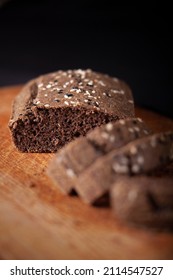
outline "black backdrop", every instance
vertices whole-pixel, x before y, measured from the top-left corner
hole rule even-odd
[[[171,58],[172,49],[171,42],[171,8],[167,6],[165,1],[159,5],[158,1],[138,1],[138,5],[132,2],[103,0],[101,1],[87,0],[57,1],[53,0],[31,1],[26,1],[12,0],[0,6],[0,86],[23,83],[29,79],[41,74],[61,69],[84,68],[89,68],[115,76],[125,80],[131,87],[133,91],[136,104],[149,108],[169,116],[173,117]]]

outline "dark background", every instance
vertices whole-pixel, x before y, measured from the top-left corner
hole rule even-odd
[[[159,4],[158,1],[139,1],[138,5],[130,1],[112,1],[108,0],[104,1],[85,0],[61,1],[50,0],[34,1],[26,1],[12,0],[0,5],[0,86],[24,83],[28,80],[41,74],[62,69],[90,68],[96,71],[107,73],[125,80],[131,87],[134,93],[135,103],[146,108],[149,108],[168,116],[173,117],[173,110],[171,61],[172,47],[171,43],[172,32],[171,28],[172,22],[171,7],[166,4],[166,2]]]

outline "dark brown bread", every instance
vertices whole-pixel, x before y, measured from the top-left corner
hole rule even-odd
[[[117,174],[134,175],[142,173],[146,173],[164,166],[170,162],[173,158],[173,132],[166,132],[147,136],[133,141],[118,150],[114,150],[110,152],[106,155],[101,158],[98,158],[96,162],[89,167],[76,181],[75,189],[82,199],[87,203],[94,203],[101,197],[109,191],[110,187],[116,180]]]
[[[54,152],[71,140],[81,135],[85,135],[89,130],[102,124],[115,120],[134,116],[134,106],[132,94],[130,89],[124,82],[112,77],[89,70],[69,70],[67,71],[60,71],[42,76],[29,82],[22,90],[15,100],[13,107],[13,111],[9,126],[12,134],[12,138],[17,148],[23,152]]]
[[[165,230],[166,229],[173,229],[173,171],[169,172],[166,170],[159,174],[153,174],[150,176],[145,175],[131,176],[118,176],[115,182],[111,188],[110,194],[111,200],[111,204],[114,214],[118,217],[129,224],[132,224],[138,226],[143,226]]]
[[[48,174],[57,186],[65,193],[71,192],[75,185],[75,182],[79,175],[99,157],[100,158],[105,154],[109,152],[114,149],[118,149],[129,142],[141,137],[145,136],[151,132],[146,125],[141,119],[137,118],[132,118],[130,119],[121,120],[103,125],[94,129],[87,134],[86,137],[81,137],[70,143],[60,150],[52,160],[48,168]]]

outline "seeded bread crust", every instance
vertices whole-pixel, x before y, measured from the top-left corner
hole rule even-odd
[[[118,174],[130,175],[135,175],[150,172],[166,165],[173,160],[173,132],[167,132],[150,135],[136,140],[117,150],[116,149],[110,152],[106,155],[100,158],[82,173],[82,177],[80,175],[76,181],[75,189],[84,202],[89,203],[94,203],[101,197],[109,191],[110,187],[116,180]]]
[[[60,150],[52,160],[48,168],[48,174],[55,184],[60,188],[62,192],[66,193],[70,193],[75,187],[75,183],[79,175],[87,169],[98,158],[100,158],[107,153],[114,149],[118,149],[129,142],[141,137],[145,136],[151,132],[144,122],[139,118],[131,118],[129,119],[121,120],[103,125],[90,131],[85,137],[81,137],[70,143]]]
[[[22,90],[16,98],[14,102],[12,116],[9,122],[9,125],[14,143],[19,150],[23,152],[54,152],[68,142],[81,135],[84,135],[91,129],[105,123],[116,120],[134,116],[134,104],[132,94],[130,88],[121,80],[99,73],[95,72],[89,70],[77,70],[59,71],[41,76],[29,82]]]
[[[143,227],[147,227],[159,229],[173,229],[173,173],[166,169],[160,174],[153,174],[149,176],[145,175],[131,176],[118,176],[115,183],[112,185],[110,193],[111,193],[110,197],[112,209],[114,214],[122,220],[130,224]]]

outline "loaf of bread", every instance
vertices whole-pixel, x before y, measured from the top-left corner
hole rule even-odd
[[[13,105],[13,110],[9,125],[14,143],[19,150],[23,152],[54,152],[73,139],[81,135],[85,135],[89,130],[102,124],[121,119],[134,116],[134,104],[131,91],[127,84],[116,78],[89,70],[82,70],[77,70],[59,71],[41,76],[27,83],[16,98]]]

